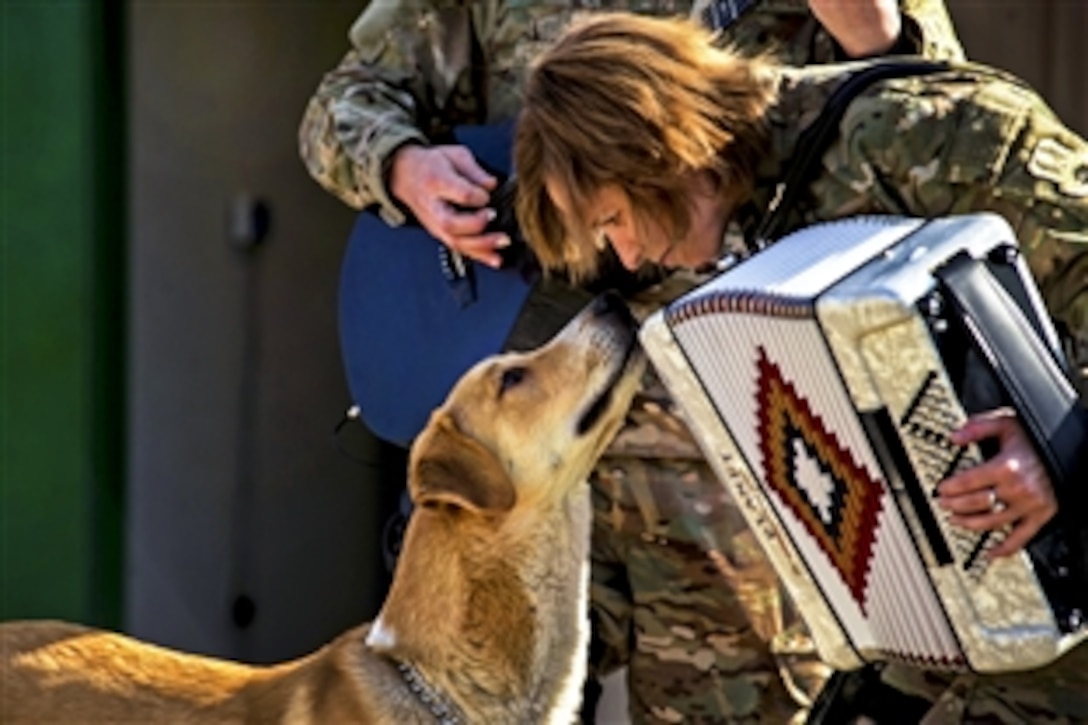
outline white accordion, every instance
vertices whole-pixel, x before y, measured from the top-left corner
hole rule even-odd
[[[821,224],[793,233],[654,313],[643,325],[640,340],[715,471],[743,513],[808,624],[822,658],[837,669],[852,669],[870,661],[901,661],[928,668],[988,672],[1027,670],[1053,661],[1086,636],[1078,607],[1062,598],[1083,585],[1054,583],[1053,568],[1030,551],[991,561],[983,554],[1001,539],[1002,532],[982,534],[952,526],[932,495],[940,480],[982,459],[977,446],[956,447],[947,436],[971,411],[963,360],[949,359],[948,324],[932,272],[955,256],[989,260],[1017,247],[1014,234],[1003,219],[988,213],[928,221],[898,217],[865,217]],[[999,265],[1049,352],[1056,347],[1054,331],[1024,264],[1017,255],[1008,255]]]

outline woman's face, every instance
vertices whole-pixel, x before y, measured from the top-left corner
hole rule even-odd
[[[592,196],[587,207],[587,225],[610,244],[625,267],[633,272],[646,262],[655,263],[667,268],[697,268],[718,258],[728,215],[727,205],[708,174],[692,174],[685,182],[691,203],[689,228],[685,236],[678,238],[671,235],[664,220],[636,216],[629,197],[618,185],[603,186]],[[565,215],[570,213],[566,193],[549,183],[546,188],[552,201]]]

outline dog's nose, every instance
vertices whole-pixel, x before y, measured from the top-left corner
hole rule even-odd
[[[629,325],[634,325],[636,321],[625,302],[619,294],[613,291],[607,291],[597,296],[593,301],[591,309],[594,315],[598,317],[616,316]]]

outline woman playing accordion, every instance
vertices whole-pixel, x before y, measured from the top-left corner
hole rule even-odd
[[[609,244],[626,267],[705,270],[742,245],[755,250],[766,240],[755,237],[772,210],[785,233],[819,222],[860,215],[895,215],[928,219],[977,212],[995,212],[1012,228],[1058,334],[1062,350],[1078,369],[1088,361],[1088,143],[1066,128],[1033,90],[1012,76],[984,66],[954,63],[921,75],[881,79],[860,90],[848,104],[812,179],[780,209],[780,182],[805,149],[802,135],[837,91],[867,63],[800,69],[782,67],[766,57],[745,58],[715,46],[713,36],[689,23],[616,14],[588,20],[570,29],[535,65],[526,86],[515,146],[515,165],[519,178],[518,212],[524,233],[544,266],[583,278],[592,277],[603,246]],[[1004,531],[1004,538],[987,555],[1002,558],[1022,550],[1053,518],[1079,511],[1080,495],[1073,482],[1054,481],[1012,408],[975,414],[951,435],[956,444],[996,444],[996,454],[945,479],[937,488],[938,501],[954,525],[970,531]],[[991,716],[1019,723],[1045,714],[1074,720],[1088,718],[1088,647],[1081,645],[1046,667],[1031,672],[1003,675],[966,675],[946,689],[932,716],[947,723],[950,706],[962,717]],[[947,678],[915,677],[943,688]]]

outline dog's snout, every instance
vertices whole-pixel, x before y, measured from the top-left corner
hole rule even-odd
[[[613,291],[606,291],[598,296],[593,300],[591,309],[594,315],[598,317],[616,316],[626,324],[630,326],[635,326],[636,322],[634,317],[620,295]]]

